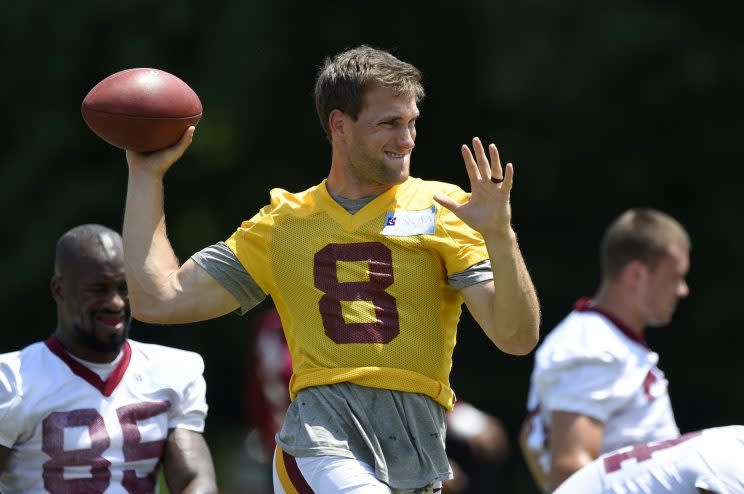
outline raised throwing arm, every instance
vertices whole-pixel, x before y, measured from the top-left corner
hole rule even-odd
[[[129,173],[123,229],[125,268],[133,316],[141,321],[153,323],[188,323],[217,317],[234,310],[239,306],[238,301],[207,272],[190,259],[181,266],[167,237],[164,209],[164,194],[163,179],[166,172],[183,154],[192,141],[194,127],[190,127],[179,142],[171,148],[148,154],[127,151]]]

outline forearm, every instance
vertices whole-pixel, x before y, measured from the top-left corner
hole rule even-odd
[[[140,318],[153,311],[152,308],[167,302],[173,295],[174,276],[180,266],[167,237],[163,201],[163,185],[162,178],[145,172],[130,171],[125,208],[123,230],[125,265],[130,300],[134,317]]]
[[[489,337],[505,352],[517,355],[528,354],[535,346],[539,338],[540,312],[538,298],[530,276],[518,245],[516,234],[510,229],[506,234],[491,234],[484,237],[489,255],[494,278],[494,287],[491,306],[493,324],[484,329]]]
[[[170,491],[176,493],[204,494],[217,492],[216,478],[210,452],[202,435],[196,432],[180,429],[173,429],[167,439],[165,456],[163,465],[164,469],[164,475]]]
[[[180,490],[173,490],[174,493],[191,494],[196,494],[217,493],[218,491],[214,483],[205,479],[201,477],[194,477]]]

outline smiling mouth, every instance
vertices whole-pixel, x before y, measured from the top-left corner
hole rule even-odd
[[[404,158],[407,154],[400,154],[387,151],[385,151],[385,154],[390,157],[396,159],[400,159]]]
[[[96,322],[100,323],[104,325],[112,328],[116,328],[124,324],[124,317],[119,315],[96,315],[95,318]]]

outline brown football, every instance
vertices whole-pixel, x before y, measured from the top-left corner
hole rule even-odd
[[[86,123],[100,138],[117,147],[142,152],[150,152],[169,147],[177,142],[189,126],[196,125],[202,115],[202,107],[199,97],[184,81],[169,73],[158,69],[148,68],[133,68],[118,72],[107,77],[92,88],[83,100],[81,108],[82,115]]]

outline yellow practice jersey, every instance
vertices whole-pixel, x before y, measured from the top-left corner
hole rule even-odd
[[[455,185],[410,178],[376,198],[352,215],[329,196],[325,182],[296,195],[280,189],[271,190],[271,203],[239,228],[226,242],[249,273],[274,302],[280,314],[293,360],[293,375],[289,385],[291,398],[302,388],[348,381],[358,385],[425,394],[450,410],[455,396],[448,383],[462,302],[460,294],[448,285],[448,276],[489,259],[482,236],[432,199],[436,193],[450,196],[462,203],[470,196]]]

